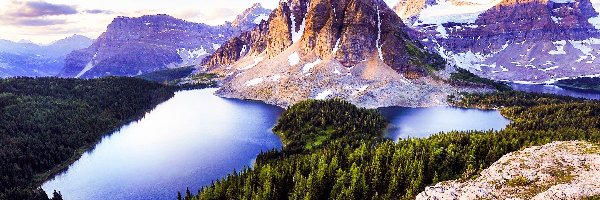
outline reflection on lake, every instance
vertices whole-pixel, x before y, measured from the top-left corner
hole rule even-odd
[[[386,108],[380,108],[379,111],[390,121],[390,125],[388,129],[387,138],[395,140],[402,138],[420,138],[427,137],[433,134],[441,132],[479,130],[501,130],[511,122],[502,116],[499,111],[491,110],[467,109],[451,107],[417,108],[391,107]]]

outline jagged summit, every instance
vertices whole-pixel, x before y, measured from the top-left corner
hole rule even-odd
[[[347,68],[375,57],[392,68],[408,75],[422,75],[424,70],[409,64],[406,49],[407,44],[419,46],[421,44],[410,42],[405,32],[406,27],[402,22],[384,2],[379,0],[373,1],[302,1],[295,0],[291,1],[281,1],[279,8],[275,10],[267,26],[255,31],[263,30],[268,40],[257,41],[263,45],[245,44],[247,46],[251,45],[258,46],[260,49],[253,49],[255,54],[265,51],[267,58],[273,58],[294,45],[304,55],[313,54],[321,59],[330,57],[338,61]],[[224,60],[220,54],[229,54],[233,51],[242,50],[239,48],[224,48],[216,53],[207,63],[212,66],[230,63],[239,58],[235,57]],[[229,42],[239,42],[235,40]]]
[[[364,107],[375,107],[399,105],[410,106],[444,105],[446,94],[456,91],[442,81],[436,81],[431,78],[432,73],[444,73],[447,78],[448,71],[438,72],[432,68],[444,69],[444,61],[422,49],[421,44],[410,39],[408,33],[409,29],[388,5],[383,0],[288,0],[280,2],[267,21],[263,22],[254,29],[230,40],[204,61],[206,71],[219,73],[226,76],[219,94],[228,97],[263,100],[269,103],[284,106],[309,98],[342,98]]]
[[[243,31],[249,31],[255,27],[263,21],[269,20],[268,19],[269,15],[271,11],[262,7],[263,6],[259,3],[254,3],[253,6],[245,10],[239,15],[238,15],[234,21],[232,21],[231,26],[236,27]]]

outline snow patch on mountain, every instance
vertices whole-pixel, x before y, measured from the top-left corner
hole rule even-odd
[[[317,59],[317,60],[311,63],[309,63],[305,64],[303,68],[302,69],[303,73],[309,73],[311,69],[315,67],[317,65],[321,63],[322,61],[321,59]]]
[[[548,52],[551,55],[562,55],[566,54],[565,48],[566,42],[565,40],[560,40],[562,41],[556,41],[552,43],[555,45],[556,45],[556,49]]]
[[[600,14],[599,16],[593,17],[589,19],[588,20],[589,23],[595,26],[596,29],[600,29]],[[593,0],[592,3],[592,5],[596,12],[600,13],[600,0]]]
[[[237,69],[240,70],[241,70],[241,71],[250,69],[254,67],[260,63],[260,62],[264,60],[264,57],[258,57],[254,59],[254,63],[249,65],[242,68]]]
[[[297,29],[296,19],[292,11],[290,14],[291,26],[291,30],[292,42],[295,43],[299,41],[304,33],[306,21],[306,16],[304,16],[301,24],[298,30],[299,31],[296,31]],[[293,10],[293,8],[290,4],[290,10]],[[307,6],[308,8],[308,5]]]
[[[329,90],[325,90],[321,92],[316,95],[315,98],[317,100],[323,100],[327,99],[327,97],[333,94],[333,91]]]
[[[379,6],[377,6],[376,9],[378,21],[377,28],[378,26],[378,35],[376,41],[376,47],[378,50],[378,54],[381,61],[384,61],[381,44],[380,44],[382,32],[381,27],[382,22],[381,21],[381,12],[379,8]]]
[[[415,26],[425,24],[436,24],[441,25],[449,22],[462,23],[474,23],[480,14],[498,4],[503,0],[465,0],[462,2],[470,2],[466,4],[459,4],[455,1],[447,0],[437,0],[434,5],[429,5],[424,9],[420,13],[416,22],[417,23],[412,25]]]
[[[469,52],[461,53],[457,53],[453,55],[452,56],[455,61],[456,61],[456,65],[462,68],[467,69],[474,69],[480,71],[482,71],[482,66],[481,61],[485,60],[487,56],[482,54],[482,53],[477,52],[475,53],[471,51],[467,51]]]
[[[182,61],[179,65],[180,66],[186,66],[198,64],[201,60],[201,59],[210,54],[203,46],[200,46],[200,48],[189,49],[185,48],[180,48],[176,50]]]
[[[337,42],[335,42],[335,46],[333,46],[333,54],[337,53],[337,52],[340,48],[340,43],[342,40],[342,38],[338,38]]]
[[[299,52],[295,52],[293,53],[288,57],[288,61],[290,65],[290,66],[294,66],[300,63],[300,57],[298,53]]]
[[[87,72],[93,68],[94,68],[94,63],[93,63],[96,57],[97,57],[97,53],[95,53],[93,57],[86,65],[83,70],[76,75],[75,78],[79,78],[85,74]]]
[[[246,86],[254,86],[259,84],[263,82],[263,78],[257,78],[250,80],[245,83]]]
[[[268,20],[269,16],[270,15],[265,14],[261,14],[255,18],[253,22],[256,24],[260,24],[263,20],[264,21]]]

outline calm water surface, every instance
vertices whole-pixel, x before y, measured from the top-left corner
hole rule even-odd
[[[485,131],[488,130],[501,130],[511,122],[502,116],[499,111],[491,110],[468,109],[449,107],[417,108],[390,107],[386,108],[380,108],[379,110],[390,122],[386,138],[395,140],[407,138],[420,138],[427,137],[433,134],[441,132],[479,130]]]
[[[187,185],[195,193],[199,188],[225,176],[232,171],[251,164],[259,152],[282,147],[279,138],[270,131],[283,109],[261,103],[219,98],[213,95],[214,89],[177,92],[175,97],[157,107],[141,120],[122,127],[120,131],[106,137],[91,151],[85,154],[64,173],[43,185],[43,189],[50,193],[54,190],[60,190],[67,200],[140,199],[176,199],[177,191],[185,192]]]
[[[213,95],[215,89],[176,92],[175,97],[157,107],[141,120],[122,127],[120,131],[106,137],[92,150],[86,153],[64,173],[45,183],[42,188],[51,194],[53,190],[60,190],[67,200],[142,199],[175,199],[178,191],[184,191],[188,185],[194,194],[200,188],[227,175],[235,169],[250,166],[259,152],[281,147],[280,139],[271,131],[283,109],[262,103],[219,98]],[[494,111],[442,107],[438,108],[405,108],[394,107],[379,109],[392,123],[388,137],[395,139],[409,137],[425,137],[442,131],[461,130],[479,130],[500,129],[510,122]]]

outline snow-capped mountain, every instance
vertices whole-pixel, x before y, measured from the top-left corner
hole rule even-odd
[[[282,106],[287,106],[304,99],[342,98],[361,106],[368,107],[395,106],[420,106],[445,105],[447,94],[452,94],[461,90],[448,84],[442,79],[455,69],[451,67],[445,68],[445,63],[441,57],[430,54],[423,50],[420,43],[411,40],[406,32],[409,28],[405,26],[393,10],[388,7],[383,0],[287,0],[281,2],[267,20],[254,29],[230,40],[205,61],[205,70],[218,73],[227,77],[218,93],[221,96],[245,99],[255,99]],[[441,71],[433,70],[437,66]]]
[[[59,40],[47,45],[41,45],[35,44],[29,41],[24,41],[14,42],[6,40],[0,40],[0,77],[29,76],[29,77],[46,76],[54,76],[58,74],[64,65],[64,60],[67,54],[68,54],[72,51],[89,47],[92,44],[93,40],[84,36],[74,35],[63,39]]]
[[[394,9],[416,32],[414,36],[430,49],[436,50],[452,63],[478,74],[497,80],[505,80],[523,83],[551,83],[557,80],[570,77],[589,76],[600,74],[600,60],[595,60],[600,54],[600,20],[597,10],[600,11],[600,4],[593,4],[588,0],[427,0],[409,1],[400,1]]]
[[[108,26],[107,31],[100,36],[93,45],[86,49],[74,52],[68,55],[65,66],[61,73],[62,77],[92,78],[112,75],[117,76],[133,76],[165,69],[196,65],[205,57],[211,54],[230,38],[238,35],[243,31],[255,26],[261,21],[263,15],[268,15],[270,11],[256,4],[236,19],[235,24],[229,23],[217,26],[210,26],[205,24],[189,22],[166,15],[151,15],[133,18],[127,17],[118,17]]]
[[[257,3],[251,7],[242,12],[241,14],[237,16],[235,20],[230,25],[239,29],[244,32],[252,30],[257,25],[264,21],[268,20],[268,18],[271,12],[271,10],[266,9],[261,6],[261,4]]]

